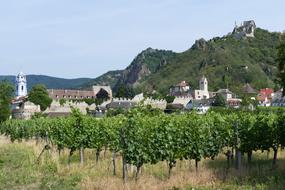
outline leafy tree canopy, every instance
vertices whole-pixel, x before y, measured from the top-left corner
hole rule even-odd
[[[280,83],[283,88],[284,89],[285,89],[285,41],[283,41],[283,42],[278,48],[278,59],[277,59],[279,64],[278,65],[279,70],[278,77]],[[285,91],[283,90],[283,95],[285,95]]]
[[[128,98],[133,98],[135,94],[134,89],[129,86],[127,86],[123,84],[119,85],[117,93],[116,92],[116,97],[121,98],[121,97]]]
[[[252,99],[252,98],[248,96],[244,96],[242,99],[241,106],[247,107],[251,105],[253,105],[255,108],[258,104],[258,101],[254,99]]]
[[[0,122],[3,121],[4,121],[9,118],[10,114],[11,114],[10,103],[12,99],[14,91],[14,87],[9,83],[6,81],[0,81]]]
[[[33,86],[29,94],[28,95],[28,100],[32,102],[37,105],[41,105],[40,106],[41,111],[43,111],[47,109],[47,107],[49,107],[52,102],[52,100],[49,96],[45,86],[41,84],[39,84],[34,86]]]
[[[167,95],[165,98],[165,99],[167,102],[168,103],[172,103],[174,101],[175,97],[176,96],[171,96]]]
[[[214,99],[214,101],[212,105],[214,106],[225,107],[226,105],[226,101],[224,97],[220,94],[217,94]]]

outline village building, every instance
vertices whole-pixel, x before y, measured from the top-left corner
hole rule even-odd
[[[285,107],[285,97],[282,98],[273,100],[272,101],[271,106],[276,107]]]
[[[36,113],[40,112],[40,106],[36,105],[31,102],[28,101],[27,90],[27,80],[25,74],[22,72],[20,72],[16,77],[15,84],[16,90],[15,97],[12,101],[11,103],[12,105],[12,118],[19,119],[29,119]]]
[[[249,83],[246,83],[242,88],[242,92],[244,95],[253,96],[251,97],[256,97],[256,96],[258,93],[258,91],[252,87]]]
[[[279,90],[273,94],[272,99],[271,106],[278,107],[285,107],[285,96],[283,96],[283,89],[281,89]]]
[[[219,94],[226,100],[232,99],[235,95],[235,94],[228,89],[220,89],[214,94]]]
[[[239,104],[243,101],[241,99],[237,98],[236,94],[235,94],[228,89],[220,89],[216,92],[215,93],[216,95],[219,94],[225,99],[226,103],[228,106],[237,108],[241,105]]]
[[[39,105],[36,105],[29,101],[19,99],[15,99],[12,103],[13,105],[12,114],[12,118],[17,119],[31,119],[34,114],[37,113],[41,112],[40,107]]]
[[[77,102],[69,101],[68,100],[81,99],[91,99],[91,98],[95,99],[97,94],[104,90],[108,94],[109,98],[112,98],[112,89],[108,86],[93,86],[91,90],[78,90],[56,89],[47,89],[49,95],[53,100],[51,104],[43,113],[44,113],[51,117],[64,116],[68,116],[71,112],[72,108],[78,108],[83,114],[87,114],[88,110],[96,110],[97,106],[95,104],[89,105],[84,102]],[[27,88],[27,82],[26,77],[21,71],[16,77],[16,92],[15,97],[12,101],[12,118],[23,119],[29,119],[36,113],[41,112],[40,106],[34,104],[28,101]],[[63,99],[67,100],[66,102],[62,104],[60,103],[59,99]]]
[[[195,100],[208,99],[210,98],[210,94],[208,90],[208,82],[206,77],[204,76],[200,79],[199,84],[199,90],[194,90],[193,95],[193,96]]]
[[[264,88],[266,89],[261,89],[257,96],[257,98],[256,98],[259,103],[260,106],[264,106],[266,107],[271,106],[272,98],[274,96],[274,92],[273,89],[269,88]]]
[[[170,88],[170,96],[189,96],[190,94],[190,87],[189,83],[188,83],[185,81],[181,81],[181,82]]]
[[[22,97],[27,96],[27,81],[26,77],[23,72],[20,72],[16,77],[16,97]]]
[[[93,85],[92,90],[80,90],[62,89],[49,89],[47,90],[50,97],[51,98],[54,100],[67,99],[65,100],[82,99],[95,99],[97,94],[102,90],[106,91],[108,94],[109,98],[112,98],[112,91],[110,86],[94,86]]]
[[[186,106],[186,109],[192,110],[196,110],[199,113],[203,114],[207,112],[210,108],[213,103],[214,100],[212,98],[210,99],[193,100],[190,100]]]

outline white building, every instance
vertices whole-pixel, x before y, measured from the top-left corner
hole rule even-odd
[[[227,104],[227,105],[232,107],[237,108],[239,107],[241,102],[242,102],[242,100],[238,98],[236,98],[236,95],[228,89],[219,89],[216,93],[215,91],[215,95],[220,94],[225,100]]]
[[[209,96],[208,86],[208,82],[205,76],[204,76],[200,79],[199,84],[199,90],[195,90],[194,93],[194,99],[198,100],[205,99],[209,99],[210,95]]]
[[[20,72],[16,77],[16,84],[15,82],[16,89],[16,96],[12,101],[12,118],[19,119],[29,119],[36,113],[40,112],[40,106],[38,105],[33,104],[33,103],[28,101],[27,96],[27,82],[26,77],[23,72]]]
[[[186,109],[192,110],[196,110],[198,113],[203,114],[207,112],[210,108],[211,104],[212,104],[213,100],[209,99],[204,99],[200,100],[190,100],[186,106]]]
[[[285,107],[285,96],[283,96],[282,91],[283,93],[283,89],[280,90],[274,93],[272,97],[272,101],[271,106],[278,107]]]
[[[27,82],[26,77],[23,72],[20,72],[16,77],[16,97],[28,96],[27,95]]]

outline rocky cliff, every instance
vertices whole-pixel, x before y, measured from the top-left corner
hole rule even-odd
[[[137,55],[130,65],[123,71],[122,75],[117,84],[118,85],[123,83],[123,84],[132,86],[136,86],[140,81],[144,79],[151,74],[156,72],[166,65],[167,65],[167,61],[165,60],[171,59],[169,58],[174,57],[175,53],[171,51],[152,49],[153,48],[148,48]]]

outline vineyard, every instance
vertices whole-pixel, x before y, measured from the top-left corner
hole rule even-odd
[[[237,111],[231,112],[217,112],[211,111],[204,115],[200,115],[193,112],[182,114],[165,114],[157,110],[144,107],[139,107],[129,111],[125,114],[100,119],[83,115],[77,110],[73,110],[72,116],[65,118],[37,118],[29,120],[9,120],[0,124],[1,134],[9,137],[12,142],[28,140],[33,140],[46,143],[36,161],[39,162],[44,152],[56,149],[59,155],[64,149],[69,151],[68,164],[73,154],[79,153],[80,157],[80,164],[83,165],[86,160],[84,152],[88,149],[94,149],[96,152],[96,162],[98,161],[103,151],[109,151],[112,156],[112,174],[117,176],[120,171],[125,184],[128,181],[127,166],[131,166],[135,167],[135,171],[134,180],[138,181],[142,171],[142,167],[147,164],[153,165],[165,161],[168,166],[167,176],[171,179],[172,169],[177,166],[177,161],[186,160],[193,160],[195,163],[195,169],[198,174],[199,170],[199,164],[201,160],[209,158],[214,160],[219,154],[224,154],[227,159],[227,166],[230,167],[230,162],[234,160],[237,171],[242,167],[241,158],[246,155],[249,165],[252,161],[253,151],[273,151],[272,169],[276,168],[278,155],[285,145],[285,113],[281,111],[267,112],[263,111],[249,112],[241,112]],[[118,170],[117,158],[121,157],[122,170]]]

